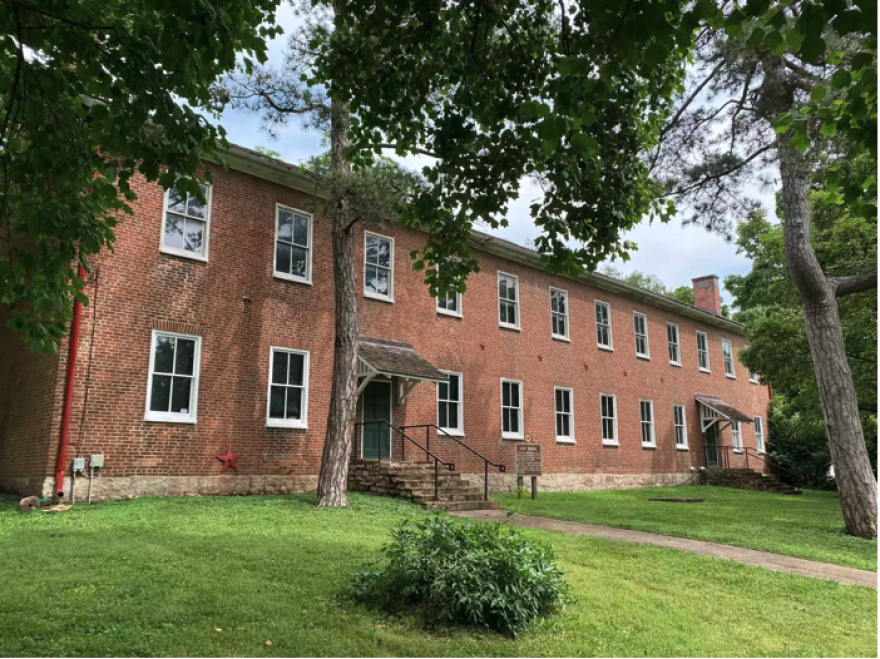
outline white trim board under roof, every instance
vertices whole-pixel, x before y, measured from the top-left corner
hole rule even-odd
[[[321,186],[318,181],[302,171],[299,167],[237,145],[231,145],[228,150],[218,146],[217,152],[230,168],[325,199],[329,198],[329,190]],[[744,326],[739,323],[719,315],[628,284],[595,272],[574,277],[559,276],[578,281],[600,290],[612,292],[637,301],[687,317],[717,328],[739,335],[744,335]],[[534,251],[501,238],[473,230],[469,241],[475,249],[493,254],[546,272],[540,255]]]

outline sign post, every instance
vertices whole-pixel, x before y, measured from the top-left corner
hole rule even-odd
[[[528,475],[531,479],[531,497],[533,500],[537,498],[537,477],[542,475],[542,453],[540,444],[527,443],[515,445],[515,463],[518,486],[518,498],[522,490],[524,477]]]

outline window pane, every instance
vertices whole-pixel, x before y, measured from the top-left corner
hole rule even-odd
[[[170,406],[171,380],[171,376],[161,375],[154,375],[151,386],[150,411],[167,412]]]
[[[290,274],[291,270],[292,250],[291,246],[279,241],[280,242],[276,242],[276,271],[281,273]]]
[[[187,209],[187,214],[193,217],[204,219],[205,217],[205,205],[200,202],[197,196],[190,196],[188,200]]]
[[[603,439],[614,440],[613,431],[613,421],[610,419],[604,419],[602,423],[603,423]]]
[[[182,249],[183,245],[184,217],[170,213],[166,213],[163,244],[167,247]]]
[[[447,411],[448,407],[448,403],[441,402],[438,407],[438,425],[442,428],[446,428],[450,427],[448,423],[448,415]]]
[[[499,278],[499,297],[506,300],[507,294],[507,278],[503,276]]]
[[[563,410],[563,391],[557,389],[555,392],[555,401],[556,411],[558,412]]]
[[[565,436],[564,425],[564,415],[558,414],[556,416],[556,433],[558,437]]]
[[[451,400],[456,401],[460,400],[459,393],[459,376],[455,375],[450,375],[449,378],[448,388],[449,394],[448,398]]]
[[[308,252],[306,249],[299,247],[291,247],[291,266],[290,273],[299,277],[307,277],[307,268]]]
[[[296,387],[287,387],[287,395],[286,418],[291,419],[301,419],[301,402],[303,389]]]
[[[304,355],[295,353],[289,353],[289,360],[290,367],[288,383],[292,385],[303,386],[304,382],[304,363],[305,359]]]
[[[511,428],[510,418],[511,410],[508,408],[502,408],[502,428],[503,432],[510,432]]]
[[[369,264],[366,269],[366,290],[383,295],[388,295],[388,276],[390,271],[382,268],[377,267]]]
[[[448,406],[448,427],[457,429],[459,427],[458,414],[458,405],[454,403],[450,403]]]
[[[516,294],[516,280],[512,278],[508,278],[507,285],[506,298],[514,302],[517,299]]]
[[[519,415],[517,409],[510,409],[510,432],[517,433],[519,432]]]
[[[308,247],[308,218],[301,215],[294,215],[294,225],[293,242],[302,246]]]
[[[285,396],[285,387],[275,386],[271,386],[270,393],[269,414],[270,418],[284,418]]]
[[[510,396],[511,400],[511,405],[518,408],[520,405],[519,400],[520,402],[519,383],[510,383],[510,388],[511,392]]]
[[[186,212],[186,200],[185,196],[175,189],[173,188],[168,191],[168,203],[167,210],[177,213],[182,213]]]
[[[378,240],[376,237],[367,235],[366,239],[365,256],[367,264],[378,264]]]
[[[441,382],[437,384],[438,388],[438,400],[449,400],[449,383]],[[449,376],[451,381],[452,376]]]
[[[184,339],[180,338],[176,340],[176,350],[175,373],[182,375],[193,375],[194,368],[195,346],[195,341],[191,339]]]
[[[205,222],[188,219],[185,225],[185,234],[184,249],[188,251],[197,252],[202,252]]]
[[[388,268],[391,268],[391,245],[390,241],[383,240],[379,240],[378,243],[377,253],[378,257],[378,265]]]
[[[511,384],[507,382],[502,382],[502,405],[505,407],[511,407],[511,401],[510,388]]]
[[[175,337],[160,336],[156,336],[154,366],[154,372],[163,373],[172,373],[173,368],[175,341]]]
[[[172,387],[171,407],[170,411],[173,413],[188,413],[190,406],[190,395],[192,379],[188,377],[174,377]]]
[[[282,240],[287,242],[291,242],[293,238],[293,215],[288,211],[279,208],[278,215],[278,230],[277,234],[278,240]]]
[[[287,382],[288,364],[288,353],[281,351],[273,351],[272,356],[272,383],[277,384],[284,384]]]

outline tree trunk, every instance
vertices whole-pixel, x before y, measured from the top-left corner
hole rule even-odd
[[[807,334],[814,365],[846,527],[851,535],[871,539],[877,536],[877,488],[860,423],[856,393],[846,354],[834,287],[825,277],[810,242],[810,214],[807,191],[807,169],[805,159],[791,144],[791,131],[777,136],[777,149],[783,193],[784,241],[787,262],[794,284],[802,299]],[[780,57],[765,60],[764,94],[773,115],[788,111],[792,108],[791,90],[786,87],[786,70]]]
[[[355,260],[355,239],[353,211],[347,195],[344,179],[352,172],[343,151],[348,145],[350,110],[346,103],[334,100],[332,106],[330,140],[330,155],[335,181],[332,201],[333,215],[332,237],[335,291],[335,331],[333,376],[325,442],[317,490],[316,506],[344,507],[348,505],[347,492],[348,467],[351,450],[357,401],[357,374],[359,323],[357,303],[357,284]]]

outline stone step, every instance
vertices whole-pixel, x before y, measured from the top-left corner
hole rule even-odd
[[[479,500],[478,501],[456,502],[429,502],[423,505],[426,509],[431,510],[461,511],[484,510],[500,510],[500,505],[498,501],[491,500],[487,501]]]

